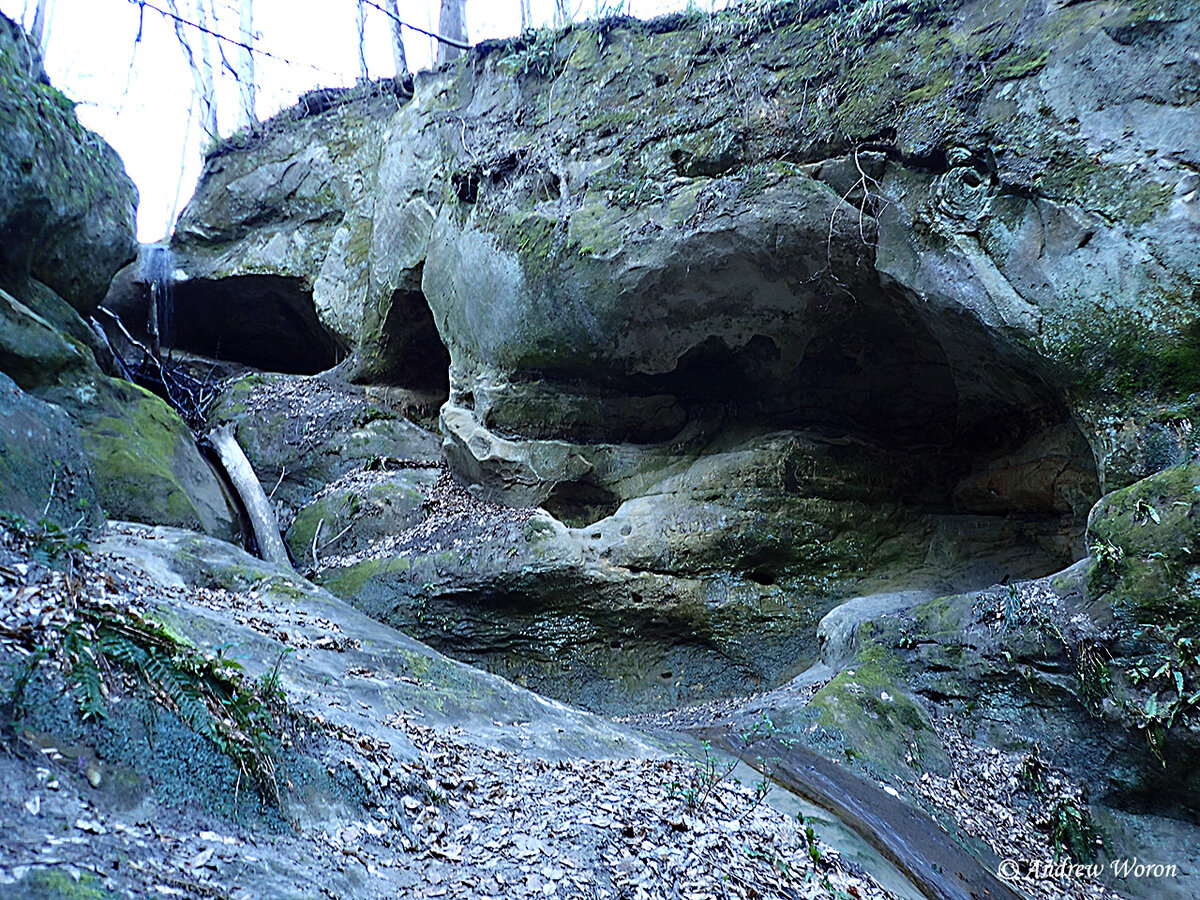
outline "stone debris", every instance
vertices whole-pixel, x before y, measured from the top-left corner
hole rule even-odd
[[[1056,860],[1049,833],[1048,812],[1057,801],[1082,803],[1083,788],[1039,759],[1036,763],[1043,786],[1037,798],[1024,785],[1032,758],[1028,755],[979,746],[966,737],[953,717],[944,716],[933,723],[954,769],[948,777],[926,772],[909,787],[930,810],[951,814],[963,831],[985,842],[1000,859],[1016,859],[1027,865],[1033,861],[1048,867]],[[1097,881],[1065,877],[1045,877],[1011,882],[1036,900],[1117,900],[1120,896]]]
[[[808,833],[803,824],[774,810],[752,789],[723,778],[688,796],[704,768],[687,759],[652,757],[547,760],[527,751],[503,749],[457,727],[430,728],[415,711],[396,711],[383,723],[398,730],[417,752],[399,755],[394,744],[333,719],[341,694],[332,686],[325,715],[293,709],[299,731],[325,734],[341,752],[322,751],[331,768],[362,787],[361,797],[325,825],[272,835],[179,809],[162,807],[149,795],[134,810],[100,801],[105,790],[75,750],[37,744],[33,735],[20,735],[20,754],[0,757],[0,791],[12,799],[2,823],[8,836],[0,847],[0,885],[15,885],[37,870],[68,872],[121,896],[248,899],[272,896],[310,896],[313,884],[328,897],[379,900],[397,897],[678,898],[682,900],[847,897],[862,900],[892,896]],[[103,554],[74,558],[62,573],[33,561],[8,533],[0,553],[0,585],[6,601],[0,609],[2,651],[48,638],[82,602],[110,604],[119,609],[156,608],[176,600],[223,611],[230,619],[282,643],[320,649],[319,636],[345,639],[336,623],[270,599],[263,584],[255,590],[166,588],[152,583]],[[452,516],[496,515],[510,521],[529,512],[507,510],[498,513],[445,481],[433,501]],[[491,727],[515,732],[507,746],[525,746],[538,723],[492,721]],[[351,678],[377,677],[359,659],[345,667]]]
[[[433,483],[426,489],[423,505],[427,514],[420,523],[396,534],[383,537],[357,552],[331,556],[320,559],[321,569],[345,567],[365,561],[409,554],[429,555],[463,549],[472,544],[491,542],[508,537],[513,526],[523,525],[537,514],[538,509],[505,507],[477,497],[456,481],[444,468]]]

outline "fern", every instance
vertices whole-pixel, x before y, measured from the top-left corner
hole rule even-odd
[[[69,665],[67,680],[81,717],[85,721],[97,721],[106,717],[107,712],[102,685],[100,661],[95,649],[91,630],[86,623],[77,620],[65,629],[63,635],[63,650]]]
[[[69,625],[48,628],[46,645],[35,649],[27,666],[17,674],[0,711],[11,722],[19,721],[26,707],[25,690],[39,662],[52,654],[60,661],[64,680],[83,721],[99,721],[106,717],[107,678],[115,668],[144,683],[158,704],[176,712],[187,726],[233,760],[243,772],[255,780],[263,797],[278,807],[281,803],[271,752],[277,722],[270,704],[284,699],[278,689],[278,673],[284,657],[278,660],[268,682],[257,691],[241,672],[241,664],[225,656],[223,647],[215,659],[204,656],[190,641],[173,633],[165,624],[146,617],[132,609],[93,602],[87,594],[71,588],[68,595],[68,612],[74,616]],[[82,545],[70,533],[44,522],[35,530],[22,521],[0,515],[0,539],[31,557],[48,563],[65,557],[73,566],[79,561]]]
[[[145,681],[150,690],[194,732],[211,742],[217,750],[231,757],[246,774],[254,778],[266,798],[277,805],[280,801],[272,763],[264,743],[270,736],[271,713],[255,695],[244,687],[240,664],[223,657],[212,660],[204,658],[159,623],[130,614],[119,618],[88,611],[95,628],[94,652],[108,662]],[[98,692],[100,671],[98,666],[84,667],[76,684],[76,697],[82,713],[86,708],[93,716],[98,700],[103,711],[102,695],[92,692],[93,685]],[[79,647],[80,658],[91,659],[92,647]],[[213,709],[223,710],[228,720],[214,716]]]

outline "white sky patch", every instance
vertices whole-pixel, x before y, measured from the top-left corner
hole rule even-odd
[[[194,116],[192,79],[171,24],[158,13],[128,0],[51,0],[45,65],[52,84],[78,103],[79,120],[102,136],[119,152],[140,193],[138,236],[143,243],[163,239],[194,189],[209,139]],[[256,47],[288,62],[261,56],[257,57],[258,115],[261,120],[296,102],[300,94],[317,87],[351,86],[358,76],[356,0],[254,0]],[[466,13],[470,41],[511,36],[520,30],[519,0],[467,0]],[[574,0],[576,20],[619,11],[645,18],[691,7],[705,10],[725,6],[724,0],[635,0],[623,3],[600,0]],[[382,13],[368,6],[366,59],[372,78],[394,75],[389,22]],[[399,0],[400,18],[436,32],[438,0]],[[405,29],[405,46],[410,69],[427,69],[434,54],[433,40]],[[223,135],[233,131],[237,101],[235,80],[224,76],[217,95]],[[239,32],[236,0],[216,0],[218,23],[212,29],[235,39]],[[33,0],[0,0],[0,12],[29,26],[33,18]],[[532,20],[540,24],[552,21],[554,0],[531,0]],[[232,63],[237,55],[231,44],[225,50]],[[156,6],[167,7],[165,0],[153,0]]]

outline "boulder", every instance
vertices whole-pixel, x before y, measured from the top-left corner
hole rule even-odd
[[[104,520],[95,482],[76,427],[62,409],[26,394],[7,376],[0,374],[0,473],[0,515],[20,518],[33,527],[44,521],[77,538],[94,531]]]
[[[13,21],[0,15],[0,287],[12,288],[29,276],[47,286],[82,313],[90,313],[104,296],[114,273],[135,256],[134,219],[138,193],[114,150],[96,135],[80,127],[71,101],[49,85],[33,43]]]
[[[99,503],[109,514],[156,524],[160,523],[191,527],[230,540],[237,532],[218,479],[198,452],[192,434],[179,417],[160,399],[142,388],[101,373],[91,350],[0,289],[0,368],[23,390],[64,410],[76,428],[93,476]]]

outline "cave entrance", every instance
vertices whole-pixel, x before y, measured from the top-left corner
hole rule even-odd
[[[891,468],[880,484],[846,486],[845,491],[872,503],[894,503],[919,513],[1028,518],[1033,530],[1053,535],[1056,547],[1069,542],[1078,550],[1087,513],[1100,491],[1092,450],[1072,419],[1064,398],[1024,352],[969,315],[932,311],[926,303],[876,279],[862,279],[854,289],[798,305],[786,326],[736,332],[728,328],[691,339],[668,372],[651,374],[599,369],[586,375],[574,370],[538,371],[536,381],[542,388],[586,397],[594,413],[588,421],[571,420],[571,431],[538,433],[539,438],[571,440],[595,432],[647,444],[668,442],[702,451],[716,435],[770,429],[810,436],[832,445],[853,445]],[[618,505],[605,484],[560,483],[551,491],[546,508],[568,524],[592,524]],[[670,423],[672,434],[655,433],[650,426]],[[649,419],[628,423],[637,412],[654,410]],[[658,410],[667,408],[680,411],[666,418]]]
[[[450,354],[442,340],[429,305],[422,290],[401,288],[395,291],[379,311],[368,311],[364,325],[360,364],[353,379],[357,382],[383,384],[407,389],[430,397],[430,402],[440,406],[449,395]]]
[[[235,362],[263,370],[294,374],[315,374],[335,366],[345,356],[345,347],[320,321],[314,308],[311,291],[306,290],[299,279],[265,275],[245,275],[213,280],[199,279],[176,282],[173,288],[173,310],[174,348],[225,362]]]

